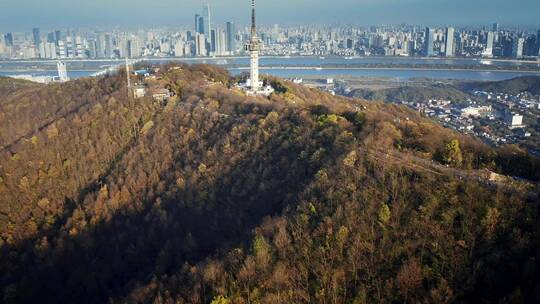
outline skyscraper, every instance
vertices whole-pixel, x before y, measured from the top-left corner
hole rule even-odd
[[[97,58],[98,56],[98,52],[97,41],[95,40],[89,40],[88,43],[88,48],[89,58]]]
[[[208,46],[209,52],[213,53],[217,52],[216,51],[217,31],[215,29],[211,29],[210,34],[210,40],[208,44]]]
[[[197,33],[195,39],[195,51],[197,56],[207,56],[206,43],[205,35],[203,34]]]
[[[347,38],[345,41],[345,45],[347,49],[353,49],[354,43],[353,39]]]
[[[56,43],[55,35],[54,32],[51,32],[47,34],[47,42],[52,43]]]
[[[191,56],[193,55],[193,51],[192,46],[193,48],[193,44],[191,42],[189,43],[185,43],[184,46],[184,56]]]
[[[524,48],[523,55],[526,56],[537,56],[538,53],[537,52],[536,38],[533,34],[533,36],[526,37],[524,43]]]
[[[11,33],[6,33],[4,36],[5,45],[8,47],[9,47],[13,46],[14,42],[13,38],[13,34]]]
[[[55,33],[55,41],[58,45],[58,41],[62,40],[62,34],[60,30],[56,30]]]
[[[434,29],[427,27],[426,26],[425,34],[425,38],[424,55],[429,57],[436,56],[435,52],[434,51]]]
[[[74,42],[71,36],[67,36],[66,39],[66,50],[67,56],[68,58],[72,58],[75,57],[75,53]]]
[[[39,57],[42,58],[51,59],[55,59],[56,57],[56,44],[52,42],[43,42],[40,44],[39,51]]]
[[[227,51],[232,55],[233,55],[236,49],[236,33],[235,26],[233,22],[227,22],[226,25],[226,31]],[[540,36],[540,32],[539,30],[539,34]]]
[[[454,55],[454,35],[455,31],[454,28],[450,27],[449,26],[446,30],[446,45],[445,56],[448,57],[453,57]]]
[[[513,46],[512,51],[512,56],[515,58],[522,58],[523,56],[523,54],[524,38],[519,37],[521,38],[514,38]]]
[[[224,30],[219,28],[214,30],[215,36],[215,43],[216,47],[215,51],[215,55],[219,56],[223,56],[227,54],[227,47],[226,34]]]
[[[128,53],[129,58],[138,58],[141,56],[141,52],[142,46],[141,48],[141,43],[138,37],[133,37],[127,41],[127,45]]]
[[[105,43],[104,54],[106,58],[111,58],[113,55],[113,40],[111,35],[109,34],[105,34]]]
[[[486,47],[484,52],[484,56],[488,57],[492,57],[493,55],[494,34],[493,32],[488,32],[487,34]]]
[[[494,32],[498,32],[499,30],[499,25],[498,23],[494,23],[492,27],[492,31]]]
[[[97,38],[96,45],[96,57],[101,58],[105,57],[105,41],[106,41],[104,33],[99,33]]]
[[[33,34],[33,42],[37,49],[38,48],[39,50],[39,46],[41,42],[40,33],[40,29],[38,28],[33,28],[32,32]]]
[[[210,38],[211,30],[211,15],[210,6],[209,2],[206,2],[203,7],[203,14],[204,20],[203,25],[204,31],[203,33],[208,37],[206,38]]]
[[[57,43],[57,53],[59,58],[66,58],[67,56],[66,44],[63,40],[59,40]]]
[[[75,56],[79,58],[83,58],[87,57],[86,51],[86,47],[83,42],[83,40],[80,36],[76,36],[76,37],[74,41],[74,48]]]
[[[540,30],[538,30],[536,39],[537,49],[537,54],[540,58]]]
[[[178,41],[175,42],[174,47],[174,56],[176,57],[180,57],[184,56],[185,46],[183,42],[178,40]]]
[[[119,37],[118,37],[116,41],[116,46],[118,54],[118,55],[120,58],[124,58],[129,57],[129,50],[128,41],[127,37],[123,36]]]
[[[197,14],[195,16],[195,31],[196,33],[205,34],[204,31],[204,19],[201,15]]]

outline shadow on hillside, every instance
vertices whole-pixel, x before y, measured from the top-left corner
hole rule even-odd
[[[196,263],[210,256],[245,244],[250,239],[251,231],[266,216],[281,212],[288,201],[294,199],[293,194],[299,193],[321,165],[314,165],[307,161],[299,160],[300,147],[279,148],[282,139],[272,138],[259,149],[238,162],[230,171],[223,174],[212,184],[198,184],[193,188],[173,193],[177,181],[169,179],[160,204],[153,200],[145,202],[143,210],[136,212],[118,212],[109,221],[87,226],[85,230],[72,235],[56,230],[43,233],[59,240],[50,244],[39,240],[27,240],[12,247],[2,247],[2,269],[3,303],[103,303],[112,298],[123,298],[136,288],[148,284],[155,276],[175,274],[187,263]],[[80,203],[87,191],[99,191],[98,187],[92,187],[97,181],[81,192]]]

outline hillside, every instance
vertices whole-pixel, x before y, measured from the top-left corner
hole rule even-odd
[[[540,95],[540,76],[525,76],[503,81],[493,82],[489,82],[469,83],[464,85],[464,89],[469,91],[476,90],[481,90],[499,93],[503,93],[510,94],[514,95],[526,91],[534,95]]]
[[[450,100],[458,103],[462,103],[474,98],[469,92],[480,90],[515,95],[526,91],[534,95],[540,95],[540,77],[536,76],[525,76],[502,81],[482,82],[464,82],[453,85],[444,84],[404,86],[396,88],[388,88],[375,90],[367,89],[356,89],[350,92],[347,96],[375,101],[384,101],[398,103],[404,100],[411,102],[424,102],[430,99],[439,99]]]
[[[135,100],[126,98],[125,74],[22,89],[0,97],[3,148],[0,153],[0,281],[2,301],[6,303],[395,303],[449,303],[536,302],[540,288],[538,184],[528,181],[518,181],[504,176],[517,176],[533,181],[540,181],[540,162],[515,147],[495,149],[435,124],[404,107],[334,96],[277,79],[267,79],[280,91],[269,98],[247,96],[232,86],[234,80],[221,68],[203,65],[161,66],[152,85],[167,87],[177,94],[165,105],[147,97]],[[496,180],[489,180],[489,170],[503,174]]]
[[[36,87],[41,86],[38,84],[33,82],[11,78],[4,77],[0,76],[0,93],[4,96],[8,95],[14,92],[19,92],[28,88]]]
[[[395,88],[390,88],[377,90],[361,89],[354,90],[348,95],[352,97],[375,101],[384,101],[396,103],[400,103],[401,101],[416,102],[424,103],[426,101],[432,99],[450,100],[459,103],[465,103],[467,100],[472,98],[472,96],[451,85],[435,85],[431,86],[406,86]]]

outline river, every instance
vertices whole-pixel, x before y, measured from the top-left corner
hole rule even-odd
[[[382,77],[403,80],[415,78],[495,81],[530,75],[540,76],[540,62],[514,61],[506,60],[454,59],[443,59],[403,57],[364,57],[350,58],[330,57],[326,58],[312,57],[262,57],[260,61],[261,73],[286,78],[315,76],[320,77]],[[56,61],[0,61],[0,76],[18,75],[23,74],[37,76],[56,76]],[[234,57],[232,58],[165,58],[159,59],[153,58],[144,60],[154,63],[179,62],[217,64],[229,69],[233,75],[248,71],[249,59],[245,57]],[[92,75],[96,72],[111,66],[122,64],[123,60],[67,60],[68,74],[73,79]],[[386,68],[385,65],[391,66],[400,65],[406,65],[411,67]],[[523,71],[514,69],[526,68],[533,71]],[[455,71],[455,66],[466,67]],[[493,67],[500,69],[495,71]]]

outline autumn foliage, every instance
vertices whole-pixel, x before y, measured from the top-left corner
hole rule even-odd
[[[333,96],[274,78],[266,79],[281,89],[270,97],[246,97],[226,71],[209,65],[161,66],[151,85],[169,88],[177,95],[166,104],[154,102],[151,98],[127,99],[124,74],[47,86],[19,84],[15,90],[7,79],[0,82],[0,164],[0,301],[8,303],[451,303],[534,302],[540,300],[538,190],[539,161],[514,147],[495,149],[446,129],[405,108]],[[507,177],[504,182],[489,180],[489,171]]]

